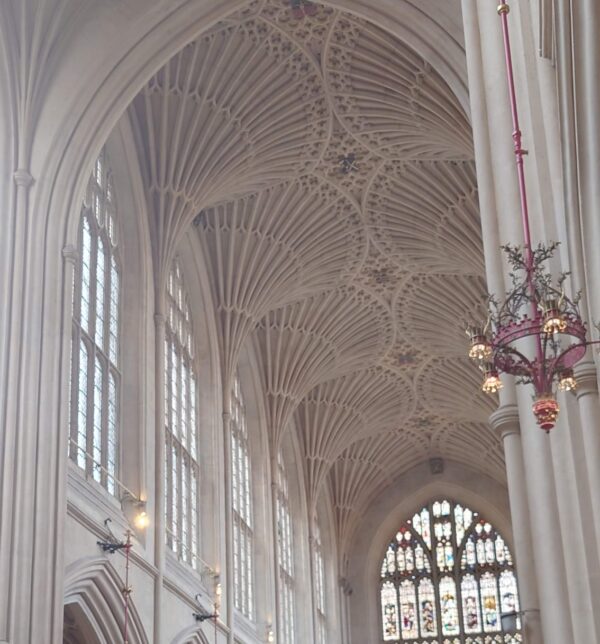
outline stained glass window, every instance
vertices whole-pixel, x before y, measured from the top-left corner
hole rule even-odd
[[[445,498],[430,503],[402,525],[389,545],[382,560],[380,594],[383,642],[463,644],[517,644],[523,641],[519,621],[514,631],[502,632],[501,615],[519,611],[517,583],[510,552],[503,538],[491,524],[470,509]]]
[[[117,215],[112,176],[104,149],[97,159],[89,181],[79,227],[79,257],[74,276],[70,399],[71,405],[69,456],[88,476],[114,495],[119,494],[118,473],[118,448],[120,417],[120,359],[119,354],[120,324],[121,272],[116,219]]]
[[[254,617],[253,579],[253,530],[251,488],[251,474],[248,435],[245,407],[239,376],[235,376],[231,399],[231,460],[233,507],[234,604],[237,609],[250,619]]]
[[[165,460],[166,489],[165,510],[167,544],[180,560],[195,568],[198,566],[199,536],[199,519],[197,504],[199,480],[199,469],[197,447],[197,383],[194,364],[194,344],[190,310],[182,272],[179,262],[175,259],[170,273],[167,286],[167,316],[165,334],[165,435],[166,439]]]
[[[280,613],[279,636],[278,641],[282,644],[295,644],[295,590],[291,515],[289,501],[289,487],[286,469],[281,451],[278,456],[277,499],[277,544],[279,575],[279,597]]]

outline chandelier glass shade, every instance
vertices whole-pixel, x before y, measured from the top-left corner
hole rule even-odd
[[[579,293],[572,300],[565,294],[565,283],[569,272],[560,273],[555,280],[549,265],[558,244],[532,246],[531,240],[523,161],[526,151],[522,149],[508,27],[509,6],[503,3],[498,6],[498,12],[501,17],[510,103],[513,125],[513,140],[517,166],[524,240],[524,246],[503,245],[510,268],[511,288],[500,301],[491,295],[488,300],[489,317],[484,325],[468,327],[467,332],[470,343],[468,354],[484,373],[482,388],[486,393],[495,394],[502,388],[501,373],[515,375],[517,384],[532,384],[534,389],[533,412],[539,426],[547,432],[554,426],[559,413],[559,407],[556,397],[557,390],[572,391],[576,386],[573,368],[583,357],[590,343],[586,340],[587,331],[578,307]]]

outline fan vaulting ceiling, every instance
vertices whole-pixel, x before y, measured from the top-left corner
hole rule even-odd
[[[171,257],[178,240],[193,222],[203,247],[218,315],[223,374],[230,379],[243,344],[252,340],[259,349],[271,444],[276,450],[293,418],[304,451],[307,494],[313,505],[326,484],[331,486],[341,539],[346,537],[361,509],[405,470],[431,457],[445,457],[504,480],[502,448],[485,424],[494,404],[481,393],[477,372],[466,362],[464,326],[484,300],[483,257],[470,126],[464,112],[441,76],[408,46],[380,28],[354,16],[323,6],[285,0],[256,1],[191,42],[151,79],[131,108],[154,217],[153,248],[158,258]]]

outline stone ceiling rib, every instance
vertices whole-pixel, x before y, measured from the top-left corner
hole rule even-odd
[[[300,404],[296,414],[297,426],[306,462],[306,480],[309,502],[315,503],[321,486],[333,462],[348,445],[368,435],[398,427],[399,418],[408,418],[413,411],[414,403],[412,387],[404,377],[387,370],[379,367],[352,373],[320,384],[308,393]]]
[[[209,275],[220,337],[224,391],[228,389],[243,343],[250,337],[258,349],[272,449],[277,449],[293,412],[304,451],[309,498],[314,502],[328,479],[336,501],[340,534],[348,534],[362,507],[390,484],[389,472],[395,476],[432,456],[441,456],[503,479],[503,454],[486,421],[496,402],[480,393],[477,373],[462,358],[466,340],[464,325],[482,304],[486,289],[475,169],[469,121],[441,74],[399,38],[356,16],[316,3],[316,14],[295,19],[288,0],[254,0],[189,44],[152,78],[130,108],[153,213],[153,242],[158,258],[168,257],[193,219]]]
[[[155,207],[158,228],[163,232],[158,253],[167,253],[201,208],[224,199],[230,199],[314,169],[321,155],[331,127],[331,114],[320,75],[312,60],[292,42],[282,38],[280,32],[261,20],[250,19],[234,25],[224,24],[208,32],[187,46],[156,74],[133,102],[132,113],[140,144],[146,179]]]
[[[490,414],[497,406],[495,397],[487,395],[481,391],[479,375],[467,358],[442,358],[436,357],[429,360],[421,369],[416,381],[416,387],[417,395],[421,405],[428,411],[434,414],[443,414],[445,418],[454,421],[473,421],[483,423],[487,423]]]
[[[362,263],[366,249],[366,235],[357,205],[329,183],[312,176],[304,176],[202,211],[196,220],[198,232],[210,272],[222,343],[223,368],[226,374],[231,374],[243,342],[259,320],[271,310],[332,288],[349,279]]]
[[[386,163],[375,176],[365,195],[364,211],[369,230],[377,245],[384,254],[407,269],[420,272],[458,273],[482,275],[484,270],[474,162],[413,161],[409,162],[395,161]]]
[[[406,341],[423,351],[446,357],[464,357],[465,333],[466,326],[479,319],[486,319],[485,304],[487,300],[485,282],[482,277],[471,276],[425,275],[419,274],[412,277],[402,288],[396,302],[396,320],[403,330]]]
[[[394,330],[390,311],[384,304],[364,291],[346,287],[306,299],[269,313],[260,323],[257,333],[262,364],[272,445],[276,450],[288,420],[302,398],[320,382],[372,365],[385,353],[392,340]]]
[[[387,432],[375,437],[358,441],[346,449],[334,463],[329,477],[337,521],[338,535],[342,543],[349,539],[352,531],[361,515],[361,511],[374,495],[392,483],[394,477],[420,462],[427,455],[411,438],[410,434],[399,431]]]
[[[441,77],[418,55],[385,31],[356,17],[341,14],[330,31],[325,52],[325,75],[337,115],[365,146],[387,159],[428,158],[472,159],[472,144],[469,124],[458,102]]]

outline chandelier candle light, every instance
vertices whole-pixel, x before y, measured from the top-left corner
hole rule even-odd
[[[524,157],[527,153],[522,147],[516,99],[508,25],[509,6],[503,2],[498,7],[502,25],[508,85],[513,127],[513,139],[516,158],[524,241],[524,247],[503,245],[511,270],[512,289],[505,295],[504,301],[498,302],[494,296],[489,297],[489,317],[485,326],[469,327],[467,333],[470,339],[469,357],[478,363],[484,374],[482,390],[493,395],[502,387],[500,372],[517,376],[517,384],[532,384],[535,390],[533,409],[538,425],[547,432],[554,427],[560,409],[556,397],[556,388],[566,391],[576,389],[573,366],[584,357],[589,343],[586,338],[586,327],[578,310],[579,293],[572,300],[566,296],[564,287],[568,273],[561,273],[555,281],[545,264],[551,259],[558,244],[532,246],[524,171]]]

